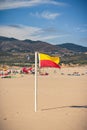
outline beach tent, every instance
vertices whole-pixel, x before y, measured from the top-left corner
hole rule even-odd
[[[26,73],[32,72],[32,67],[29,68],[23,67],[22,70],[25,74]]]
[[[25,67],[23,67],[22,70],[24,73],[29,73],[28,69]]]

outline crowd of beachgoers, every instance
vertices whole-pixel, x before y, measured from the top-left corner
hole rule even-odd
[[[0,77],[3,78],[8,78],[21,77],[25,74],[35,74],[35,68],[33,67],[19,67],[15,66],[11,67],[7,66],[1,66],[0,69]],[[87,66],[85,70],[86,71],[81,72],[78,70],[73,71],[72,73],[68,71],[67,75],[70,76],[76,76],[87,75]],[[39,76],[40,75],[49,75],[49,72],[47,68],[44,72],[44,69],[38,69]],[[64,69],[64,67],[61,67],[60,72],[61,75],[65,75],[67,74],[63,71]],[[54,73],[57,73],[57,69],[54,69]],[[66,67],[69,68],[71,67]]]
[[[0,68],[0,77],[3,78],[9,78],[20,75],[21,77],[22,75],[23,74],[34,74],[34,68],[32,67],[15,67],[17,66],[13,67],[4,66]]]

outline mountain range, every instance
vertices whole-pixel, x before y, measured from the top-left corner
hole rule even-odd
[[[20,40],[13,38],[4,37],[0,36],[0,52],[30,52],[34,53],[35,51],[44,52],[57,53],[61,55],[61,54],[65,54],[76,53],[80,52],[84,53],[82,52],[87,52],[87,47],[85,47],[71,43],[65,43],[57,45],[54,45],[46,42],[40,41],[33,41],[28,39],[24,40]]]

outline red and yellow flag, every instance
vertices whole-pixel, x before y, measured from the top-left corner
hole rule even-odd
[[[60,68],[60,66],[58,65],[60,61],[60,58],[58,57],[53,57],[46,54],[40,53],[39,54],[39,66],[42,67],[49,67]]]

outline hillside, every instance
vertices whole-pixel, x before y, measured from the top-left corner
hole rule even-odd
[[[83,47],[78,45],[69,43],[58,45],[54,45],[41,41],[35,41],[29,40],[27,39],[22,41],[17,39],[4,37],[0,37],[0,64],[17,65],[23,65],[21,66],[28,65],[28,66],[33,63],[34,63],[34,52],[36,51],[49,54],[52,55],[60,56],[61,58],[61,64],[63,63],[67,64],[71,63],[78,64],[87,64],[87,54],[83,52],[87,52],[87,47]],[[30,57],[29,61],[27,57],[28,56]]]
[[[71,43],[63,43],[65,44],[55,45],[57,46],[68,49],[69,50],[76,52],[87,52],[87,47],[85,47]]]
[[[87,47],[85,47],[71,43],[66,43],[57,45],[53,45],[49,43],[41,41],[33,41],[28,39],[21,41],[23,40],[20,40],[13,38],[4,37],[0,36],[0,52],[30,52],[34,53],[35,51],[44,52],[52,52],[52,53],[56,52],[60,54],[63,54],[68,53],[68,54],[72,52],[72,53],[75,52],[87,52]]]
[[[60,54],[69,52],[67,53],[71,52],[70,51],[64,48],[62,48],[58,46],[53,45],[45,42],[39,41],[24,40],[23,41],[16,39],[12,38],[0,37],[0,52],[30,52],[34,53],[35,51],[44,52],[56,52]]]

